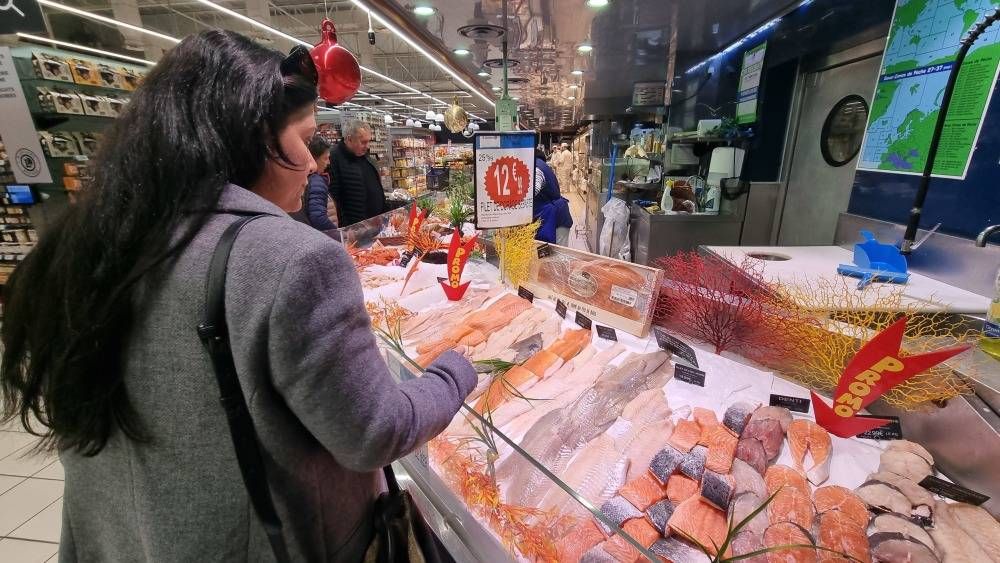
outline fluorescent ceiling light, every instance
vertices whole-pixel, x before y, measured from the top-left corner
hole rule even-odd
[[[392,32],[434,64],[453,77],[456,81],[470,92],[480,97],[491,106],[495,106],[495,102],[466,81],[455,71],[443,63],[436,57],[432,56],[427,50],[422,47],[379,14],[371,9],[364,3],[360,0],[351,0],[353,4],[357,6],[369,14],[381,25]]]
[[[153,36],[175,44],[181,42],[177,38],[150,30],[103,16],[68,6],[49,0],[37,0],[38,4],[44,6],[64,11],[110,25],[116,26]]]
[[[470,52],[468,49],[459,47],[453,50],[453,52],[457,55],[461,56],[465,56],[470,54]]]
[[[576,96],[571,95],[566,97],[567,100],[575,100],[576,98]]]
[[[492,75],[488,72],[484,70],[481,70],[478,72],[478,76],[484,77],[488,77]]]
[[[586,4],[590,7],[594,8],[598,8],[607,6],[610,2],[610,0],[587,0]]]
[[[493,86],[492,89],[494,91],[500,91],[501,89],[501,87],[497,86]]]
[[[579,76],[584,74],[584,71],[579,69],[574,69],[576,70],[572,70],[571,73],[572,75]]]
[[[593,51],[593,46],[588,43],[584,43],[577,46],[577,51],[581,53],[589,53]]]
[[[435,14],[436,10],[433,6],[425,5],[418,5],[413,8],[413,12],[417,15],[422,16],[429,16]]]
[[[573,84],[567,87],[570,89],[575,90],[579,88],[579,86],[575,84]]]
[[[19,37],[28,41],[45,43],[63,47],[74,50],[101,55],[139,64],[143,64],[152,66],[156,64],[155,62],[143,59],[128,56],[112,52],[76,44],[19,32],[15,34]]]

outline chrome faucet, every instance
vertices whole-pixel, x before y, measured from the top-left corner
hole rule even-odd
[[[980,232],[976,239],[976,247],[985,247],[988,239],[992,235],[996,232],[1000,230],[1000,224],[987,226],[982,232]]]

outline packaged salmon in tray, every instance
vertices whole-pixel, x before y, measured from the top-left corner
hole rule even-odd
[[[526,286],[536,297],[556,302],[561,301],[567,309],[567,319],[574,320],[578,312],[594,323],[607,326],[640,337],[646,337],[650,328],[657,292],[663,276],[662,270],[546,243],[538,243],[538,260],[533,263]]]

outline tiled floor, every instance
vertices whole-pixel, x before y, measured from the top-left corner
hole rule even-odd
[[[0,563],[30,563],[56,561],[61,524],[63,485],[63,472],[61,464],[55,456],[30,453],[38,438],[24,432],[20,425],[16,423],[4,428],[0,426]]]

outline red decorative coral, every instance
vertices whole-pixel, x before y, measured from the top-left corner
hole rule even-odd
[[[660,260],[656,265],[664,270],[664,278],[654,315],[654,323],[711,344],[717,353],[737,349],[744,355],[753,359],[772,359],[790,353],[793,339],[781,336],[792,325],[788,308],[780,306],[780,301],[763,275],[763,269],[759,262],[748,257],[736,266],[718,258],[702,256],[694,252],[683,252]],[[796,326],[805,320],[796,318]]]

